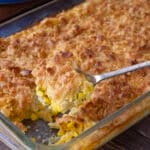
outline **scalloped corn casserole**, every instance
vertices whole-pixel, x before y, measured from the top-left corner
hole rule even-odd
[[[60,13],[55,16],[46,18],[37,24],[22,31],[4,38],[0,38],[0,111],[18,126],[21,130],[26,130],[22,123],[23,119],[30,119],[35,120],[41,118],[55,124],[59,130],[57,135],[61,137],[58,143],[63,143],[68,141],[93,125],[98,121],[131,101],[142,94],[150,90],[150,68],[146,68],[142,69],[103,81],[94,86],[86,80],[84,76],[75,71],[75,67],[79,68],[83,71],[90,74],[100,74],[145,61],[150,60],[150,2],[146,0],[88,0],[71,9]],[[58,114],[62,113],[61,118]]]

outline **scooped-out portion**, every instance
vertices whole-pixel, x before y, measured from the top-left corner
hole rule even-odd
[[[50,111],[52,116],[54,116],[58,114],[58,113],[62,113],[63,114],[67,112],[70,113],[81,105],[86,101],[90,100],[90,96],[94,88],[93,84],[87,81],[83,75],[75,71],[73,60],[73,54],[69,52],[65,52],[61,51],[62,52],[57,53],[52,57],[51,58],[47,58],[47,60],[41,62],[33,71],[33,76],[35,77],[36,87],[36,93],[38,97],[40,102],[44,105],[48,107]],[[65,54],[67,55],[66,59],[64,55]]]

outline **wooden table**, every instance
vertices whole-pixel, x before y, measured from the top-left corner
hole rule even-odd
[[[150,150],[150,116],[148,116],[137,124],[122,134],[108,143],[104,145],[101,149],[104,150]],[[1,22],[10,18],[14,16],[27,10],[42,4],[43,3],[50,0],[32,0],[32,2],[25,3],[21,4],[13,5],[0,5],[0,22]],[[10,150],[6,145],[1,142],[0,143],[0,150]]]

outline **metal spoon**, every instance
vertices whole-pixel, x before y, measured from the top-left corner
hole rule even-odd
[[[129,72],[134,71],[138,69],[140,69],[146,67],[150,67],[150,61],[148,61],[134,65],[126,67],[113,71],[106,73],[105,73],[98,75],[91,75],[84,72],[77,68],[75,70],[80,73],[84,74],[86,78],[89,82],[91,82],[95,85],[101,81],[109,78],[123,74]]]

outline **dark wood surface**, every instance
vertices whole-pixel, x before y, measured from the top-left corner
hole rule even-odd
[[[103,146],[102,150],[150,150],[150,116],[148,116],[132,127],[114,139]]]
[[[150,150],[150,116],[147,117],[139,122],[139,123],[132,127],[128,130],[111,141],[104,145],[101,149],[104,150]],[[14,5],[0,5],[0,22],[1,22],[8,19],[25,11],[27,11],[27,10],[42,4],[43,3],[50,0],[33,0],[33,1],[26,3]],[[0,150],[10,150],[6,145],[1,142],[0,143]]]
[[[31,2],[27,2],[19,4],[5,5],[0,5],[0,22],[4,21],[12,17],[14,17],[14,16],[19,14],[30,9],[32,9],[32,8],[42,4],[51,0],[31,0]]]

